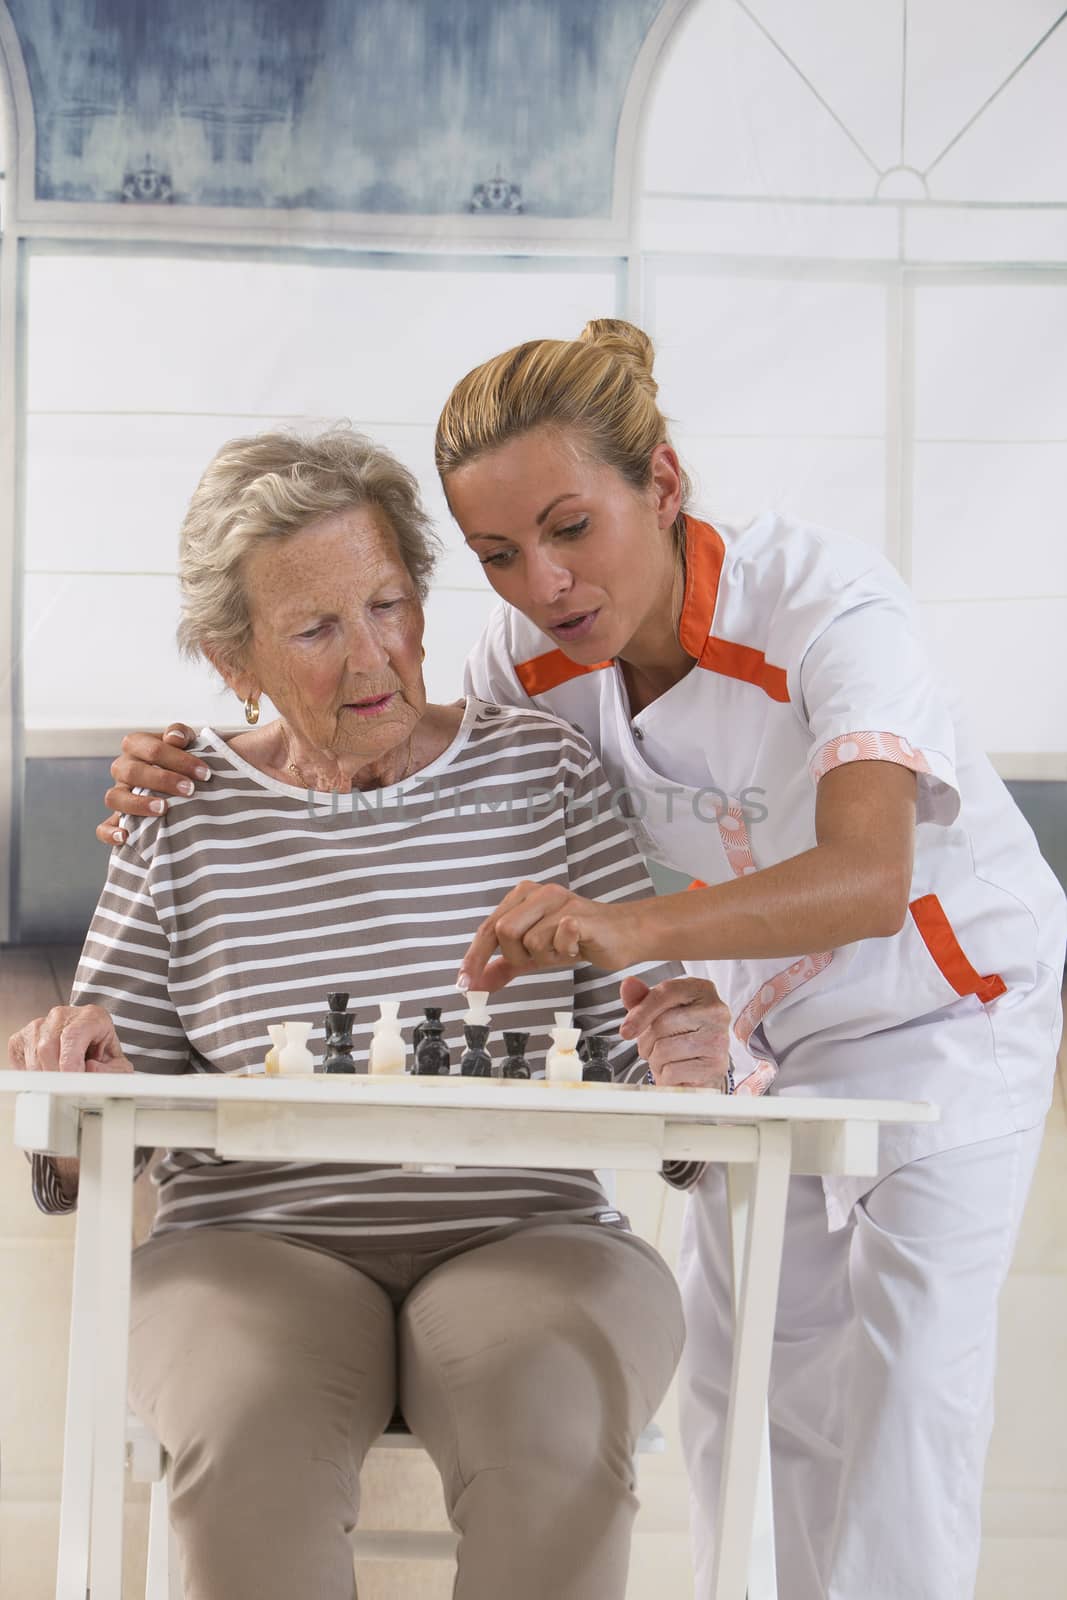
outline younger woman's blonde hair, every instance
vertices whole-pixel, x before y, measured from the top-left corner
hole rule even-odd
[[[653,376],[654,349],[648,335],[630,323],[615,318],[590,321],[576,341],[542,339],[526,342],[482,364],[464,377],[451,392],[438,423],[435,441],[435,462],[443,482],[462,465],[532,429],[547,426],[581,438],[591,455],[619,472],[636,489],[646,489],[651,478],[650,456],[657,445],[670,442],[667,423],[657,404],[658,387]],[[690,496],[690,483],[682,472],[683,506]]]
[[[193,495],[180,531],[179,565],[181,616],[177,634],[179,649],[186,656],[206,655],[236,668],[242,665],[253,632],[241,571],[244,557],[265,540],[280,540],[297,533],[327,514],[371,506],[380,512],[395,535],[400,556],[423,601],[440,545],[422,505],[415,476],[388,451],[344,424],[312,436],[279,431],[231,440],[209,462]]]

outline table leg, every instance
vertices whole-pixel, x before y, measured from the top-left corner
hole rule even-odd
[[[759,1151],[750,1182],[731,1185],[731,1226],[744,1240],[742,1269],[736,1295],[733,1359],[717,1525],[719,1533],[709,1600],[745,1600],[762,1453],[766,1434],[766,1411],[791,1161],[791,1137],[788,1123],[765,1123],[759,1126]]]
[[[749,1565],[747,1600],[778,1600],[769,1423],[765,1415],[753,1527],[753,1539]]]
[[[131,1101],[107,1101],[101,1110],[101,1126],[98,1272],[99,1294],[95,1359],[95,1386],[91,1533],[90,1592],[95,1600],[121,1600],[122,1580],[128,1351],[131,1271],[132,1195],[135,1108]]]
[[[99,1222],[99,1177],[101,1118],[89,1113],[81,1121],[79,1198],[76,1219],[70,1333],[61,1492],[56,1600],[85,1600],[88,1580],[93,1438],[93,1422]]]
[[[769,1422],[765,1411],[748,1575],[747,1600],[778,1600],[770,1445]],[[735,1318],[739,1308],[746,1234],[748,1228],[754,1176],[753,1168],[749,1164],[733,1163],[726,1168],[731,1234],[732,1282]]]

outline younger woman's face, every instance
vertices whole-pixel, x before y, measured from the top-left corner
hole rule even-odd
[[[675,561],[671,528],[680,510],[681,490],[677,460],[667,444],[656,447],[649,487],[636,491],[615,469],[589,457],[578,440],[548,428],[539,427],[456,469],[445,482],[449,504],[468,544],[484,567],[494,590],[557,642],[568,657],[586,666],[621,655],[669,590]]]

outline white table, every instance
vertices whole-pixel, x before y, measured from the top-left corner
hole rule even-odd
[[[937,1109],[924,1104],[792,1097],[725,1097],[711,1091],[586,1085],[571,1087],[497,1080],[318,1076],[303,1078],[34,1073],[2,1071],[0,1093],[16,1094],[15,1140],[24,1150],[81,1156],[56,1600],[121,1600],[121,1579],[133,1165],[135,1146],[210,1149],[224,1158],[250,1160],[384,1161],[425,1165],[502,1165],[657,1170],[666,1158],[728,1162],[735,1257],[735,1338],[718,1527],[722,1530],[711,1594],[698,1600],[745,1600],[761,1457],[789,1174],[871,1175],[876,1171],[880,1124],[937,1120]]]

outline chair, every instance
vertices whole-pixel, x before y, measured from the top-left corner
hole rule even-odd
[[[133,1480],[151,1484],[145,1600],[183,1600],[176,1540],[169,1525],[165,1451],[150,1429],[131,1413],[127,1417],[127,1463]],[[451,1531],[363,1530],[356,1528],[350,1537],[355,1560],[381,1562],[424,1560],[455,1562],[458,1539]],[[421,1449],[418,1441],[397,1418],[378,1439],[372,1449]],[[642,1433],[636,1445],[634,1471],[637,1478],[637,1457],[664,1452],[666,1444],[663,1432],[653,1422]]]

